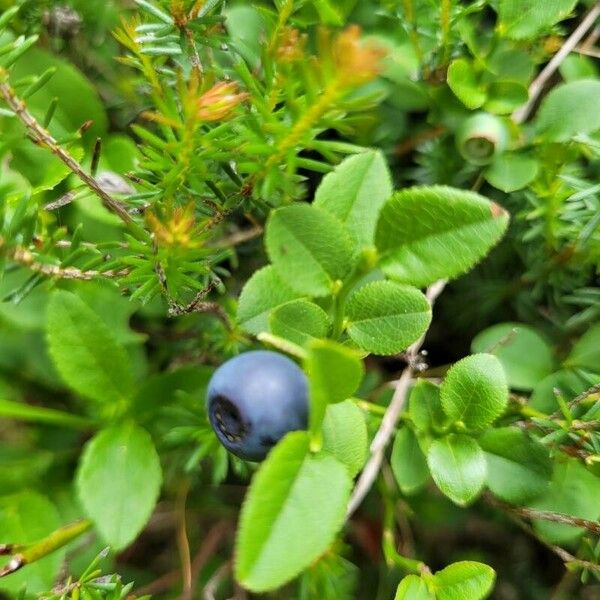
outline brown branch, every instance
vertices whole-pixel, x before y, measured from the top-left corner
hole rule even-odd
[[[34,272],[45,276],[66,279],[91,280],[100,277],[114,278],[124,276],[128,274],[128,269],[118,270],[120,271],[108,270],[103,272],[96,270],[82,270],[75,267],[65,267],[39,262],[35,260],[35,255],[30,251],[24,248],[18,246],[15,248],[6,250],[4,253],[7,258],[29,269]],[[0,252],[2,252],[2,248],[4,241],[0,236]]]
[[[66,150],[60,146],[56,140],[35,118],[27,109],[25,104],[16,94],[14,90],[7,81],[6,71],[0,69],[0,76],[3,80],[0,84],[0,94],[8,105],[27,129],[34,143],[48,149],[56,156],[94,192],[101,200],[105,207],[119,216],[123,222],[128,224],[132,222],[131,217],[121,203],[111,197],[98,183],[92,176],[85,172],[83,168],[75,158]]]
[[[395,391],[383,417],[381,424],[371,444],[370,451],[370,457],[356,484],[349,502],[347,513],[347,517],[351,516],[361,503],[371,488],[381,467],[386,449],[393,435],[399,417],[406,400],[411,381],[418,369],[416,365],[420,350],[424,340],[424,335],[409,347],[405,353],[405,357],[407,364],[396,384]],[[427,290],[426,295],[432,307],[437,298],[444,288],[446,282],[442,280],[432,284]]]
[[[218,241],[214,246],[218,248],[227,248],[241,244],[251,240],[261,235],[263,231],[262,226],[257,225],[249,229],[238,231],[223,239]]]
[[[222,564],[215,572],[206,584],[203,591],[203,596],[202,596],[204,600],[216,600],[215,594],[219,585],[225,576],[232,568],[231,560]]]
[[[583,569],[588,569],[600,574],[600,565],[578,558],[559,546],[552,544],[536,534],[532,527],[515,514],[508,512],[508,515],[513,522],[529,535],[537,540],[554,553],[567,565],[573,565]]]
[[[191,565],[192,580],[191,597],[192,597],[199,574],[210,558],[216,551],[219,545],[225,536],[230,533],[231,529],[230,524],[226,521],[220,521],[213,526],[208,532],[204,538],[203,542],[193,559]],[[174,569],[148,584],[135,591],[136,596],[149,595],[154,595],[167,590],[180,580],[182,574],[180,569]]]
[[[176,539],[180,558],[183,583],[183,592],[182,597],[190,597],[190,593],[192,584],[192,570],[189,541],[187,533],[186,512],[186,505],[189,488],[189,483],[185,482],[182,486],[178,494],[177,501],[177,516]]]
[[[515,506],[502,502],[486,494],[486,501],[492,505],[524,518],[531,519],[537,519],[559,523],[576,527],[584,528],[597,535],[600,535],[600,522],[572,516],[562,513]]]

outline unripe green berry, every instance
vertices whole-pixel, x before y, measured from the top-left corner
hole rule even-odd
[[[456,141],[459,151],[465,160],[476,165],[485,165],[490,163],[495,157],[506,149],[509,137],[507,128],[501,119],[488,113],[480,112],[469,117],[463,122],[456,135]]]

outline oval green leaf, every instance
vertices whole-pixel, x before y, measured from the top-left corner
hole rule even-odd
[[[497,156],[485,172],[485,178],[491,185],[500,190],[509,193],[524,188],[536,178],[539,170],[539,165],[538,161],[527,156],[515,153],[505,153]]]
[[[409,427],[405,426],[398,430],[395,437],[390,461],[391,467],[399,487],[402,492],[407,495],[416,492],[425,484],[429,477],[429,472],[425,456],[422,451],[415,434]]]
[[[326,337],[331,325],[328,315],[320,306],[307,300],[299,299],[281,305],[274,310],[269,318],[270,330],[273,334],[291,341],[302,346],[312,339]]]
[[[504,410],[508,401],[508,390],[505,373],[499,360],[491,354],[474,354],[459,361],[449,370],[441,387],[441,399],[443,410],[449,418],[456,422],[461,422],[470,429],[479,429],[490,425]]]
[[[351,399],[327,406],[322,432],[323,438],[323,449],[334,456],[347,467],[351,477],[355,476],[363,467],[366,459],[368,446],[368,437],[367,428],[363,412]]]
[[[450,565],[434,575],[434,585],[437,600],[481,600],[486,597],[493,588],[496,575],[494,569],[485,564],[472,561],[460,561]]]
[[[317,189],[315,196],[314,205],[319,206],[336,216],[346,227],[353,241],[359,247],[372,246],[375,228],[380,208],[393,192],[390,174],[383,154],[379,151],[370,150],[347,158],[338,165],[333,172],[326,175]]]
[[[552,474],[552,464],[548,450],[541,443],[530,438],[521,430],[515,427],[508,427],[488,430],[477,440],[485,453],[487,464],[487,486],[494,494],[503,500],[515,504],[520,504],[542,494],[547,488]]]
[[[49,353],[58,371],[67,384],[78,393],[87,398],[102,403],[119,403],[127,400],[133,389],[132,371],[126,350],[117,340],[114,334],[95,312],[91,309],[76,295],[66,291],[58,290],[51,295],[47,311],[47,336],[49,347]]]
[[[458,505],[464,506],[473,501],[482,489],[486,479],[486,463],[485,456],[481,448],[473,438],[460,434],[452,434],[443,438],[434,440],[428,449],[427,462],[432,476],[439,490]]]
[[[392,279],[419,287],[424,287],[438,280],[454,278],[468,270],[484,257],[501,238],[508,224],[508,214],[500,206],[473,192],[442,186],[409,188],[395,193],[386,203],[381,212],[376,231],[376,245],[381,255],[381,268]]]
[[[444,427],[447,418],[442,408],[440,397],[440,387],[433,383],[424,379],[418,379],[411,391],[409,398],[409,405],[408,412],[417,430],[421,432],[426,432],[438,430]]]
[[[150,435],[143,429],[134,423],[126,423],[103,430],[88,442],[81,457],[76,479],[77,492],[86,513],[104,540],[116,550],[120,550],[130,544],[148,521],[158,497],[162,478],[159,458]]]
[[[593,326],[585,333],[581,337],[575,344],[565,362],[565,366],[575,368],[588,369],[596,373],[600,373],[600,324]]]
[[[331,294],[335,282],[344,278],[352,267],[353,257],[350,239],[341,222],[330,213],[322,208],[306,204],[299,204],[274,210],[270,215],[266,228],[265,241],[267,252],[279,277],[290,287],[300,294],[306,294],[317,297]]]
[[[480,85],[478,75],[472,63],[464,58],[459,58],[452,61],[448,69],[447,78],[448,86],[460,101],[468,108],[472,110],[479,108],[485,103],[487,96],[484,87]]]
[[[564,142],[579,134],[591,133],[600,129],[600,113],[597,109],[597,100],[600,95],[600,81],[593,79],[582,79],[563,84],[552,89],[542,102],[536,117],[535,124],[538,132],[548,141]]]
[[[500,361],[505,372],[508,384],[512,388],[524,390],[531,390],[545,377],[554,371],[554,363],[552,349],[546,340],[534,329],[526,325],[518,323],[502,323],[493,326],[479,333],[472,341],[471,350],[475,353],[488,353],[497,357]]]
[[[304,367],[309,379],[310,401],[310,428],[312,432],[318,432],[324,417],[327,405],[343,401],[352,396],[360,384],[364,373],[364,366],[355,350],[329,340],[315,340],[308,344],[308,352],[304,362]]]
[[[343,525],[351,486],[351,480],[346,466],[327,453],[311,454],[309,450],[309,438],[307,432],[293,432],[285,437],[271,452],[256,474],[243,504],[236,542],[235,565],[235,577],[242,585],[252,591],[259,592],[277,588],[294,578],[328,548]]]
[[[395,354],[405,349],[425,333],[431,321],[431,308],[425,296],[416,288],[387,281],[377,281],[362,286],[351,295],[346,305],[347,328],[350,338],[363,349],[376,354],[386,355]]]
[[[298,298],[299,294],[294,291],[282,281],[272,266],[267,266],[255,272],[245,285],[240,294],[237,311],[237,321],[245,331],[254,334],[269,330],[269,315],[273,309],[285,303]]]
[[[416,575],[409,575],[404,577],[398,586],[394,600],[435,600],[435,596],[429,591],[424,581]]]

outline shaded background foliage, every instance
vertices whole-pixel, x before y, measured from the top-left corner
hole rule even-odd
[[[58,160],[34,145],[6,103],[0,118],[1,278],[0,331],[0,400],[54,409],[103,423],[131,414],[152,434],[162,466],[163,492],[145,528],[130,546],[101,557],[101,568],[135,582],[134,592],[174,598],[182,592],[181,558],[190,550],[194,588],[219,597],[243,597],[229,575],[237,515],[253,466],[227,456],[206,424],[202,408],[211,367],[257,343],[240,323],[236,302],[244,285],[268,260],[263,247],[262,229],[273,208],[312,198],[326,172],[366,146],[382,149],[395,187],[441,184],[479,191],[511,212],[508,234],[481,265],[448,285],[439,300],[427,339],[426,377],[439,378],[464,355],[519,343],[513,356],[499,356],[508,370],[526,356],[550,355],[526,385],[512,385],[512,403],[552,414],[600,379],[599,291],[600,229],[597,53],[591,36],[563,61],[524,122],[514,114],[526,103],[533,78],[570,36],[593,3],[562,0],[540,4],[506,0],[462,2],[418,0],[399,2],[147,2],[26,0],[0,37],[3,59],[34,35],[34,46],[10,65],[10,82],[38,120],[129,212],[118,218]],[[420,558],[435,572],[460,559],[489,563],[499,574],[492,598],[595,598],[599,584],[564,570],[561,558],[514,522],[514,516],[480,499],[467,511],[453,504],[429,482],[423,490],[394,499],[391,511],[403,555]],[[0,426],[0,541],[32,541],[82,515],[72,484],[82,445],[92,437],[90,427],[5,411]],[[266,598],[391,598],[404,570],[382,551],[381,495],[388,495],[382,482],[349,524],[347,536],[294,583]],[[103,404],[111,383],[72,389],[47,344],[47,305],[54,289],[73,291],[94,323],[109,330],[123,349],[117,378],[132,388],[132,405]],[[598,519],[598,431],[577,434],[551,421],[538,424],[544,437],[554,435],[572,461],[557,469],[569,494],[548,508]],[[403,365],[398,356],[366,358],[367,374],[357,395],[381,407],[389,401],[389,385]],[[58,552],[16,575],[7,588],[13,594],[24,580],[34,592],[50,589],[61,576],[64,554]],[[67,549],[68,572],[79,578],[106,543],[91,533]],[[598,535],[561,538],[544,532],[583,560],[598,563]],[[480,331],[502,322],[520,323],[534,338],[503,332],[482,341]],[[485,112],[484,135],[470,130],[474,113]],[[43,88],[28,89],[49,67],[56,69]],[[16,3],[0,0],[3,15]],[[213,87],[224,80],[237,82],[226,89]],[[377,431],[377,419],[369,417],[369,433]],[[393,481],[392,464],[382,476]]]

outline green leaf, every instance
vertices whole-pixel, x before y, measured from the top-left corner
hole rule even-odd
[[[177,369],[159,372],[146,377],[135,393],[132,403],[134,413],[138,419],[143,415],[153,415],[163,407],[176,403],[181,407],[185,402],[187,407],[196,411],[198,406],[204,403],[207,388],[215,368],[205,365],[189,364]]]
[[[324,417],[327,405],[343,401],[350,397],[357,389],[362,379],[364,372],[364,366],[357,353],[350,348],[329,340],[314,340],[308,344],[308,352],[304,363],[304,367],[309,379],[310,403],[310,428],[312,432],[318,432]]]
[[[508,81],[496,80],[491,83],[488,89],[488,99],[484,106],[485,110],[493,114],[502,115],[508,114],[527,102],[528,98],[528,90],[526,86],[516,81]]]
[[[495,325],[479,333],[472,341],[471,350],[475,353],[490,353],[497,357],[501,363],[506,375],[507,382],[511,388],[526,390],[532,390],[539,381],[551,373],[554,368],[554,363],[552,349],[543,337],[532,328],[524,324],[508,322]]]
[[[100,432],[86,444],[77,472],[76,483],[79,497],[88,517],[93,521],[102,538],[116,550],[120,550],[131,543],[147,522],[157,501],[161,483],[161,470],[159,458],[150,436],[144,429],[133,423],[112,426]]]
[[[487,96],[485,89],[479,84],[479,77],[472,63],[464,58],[459,58],[452,61],[448,69],[447,78],[448,86],[460,101],[468,108],[472,110],[479,108],[485,103]]]
[[[567,82],[583,79],[590,79],[597,78],[599,73],[598,72],[594,59],[580,54],[571,53],[563,60],[559,68],[559,71],[563,79]]]
[[[298,298],[300,296],[286,285],[277,274],[273,266],[267,266],[255,272],[245,285],[240,295],[237,312],[237,318],[238,322],[244,330],[256,335],[261,332],[269,330],[269,315],[273,309],[285,303]]]
[[[526,156],[515,153],[504,153],[495,157],[493,163],[485,170],[485,177],[488,182],[499,190],[509,193],[524,188],[536,178],[539,170],[539,164],[537,160]]]
[[[536,116],[535,123],[537,131],[548,141],[564,142],[579,134],[591,133],[600,129],[600,113],[597,109],[597,99],[600,95],[600,81],[593,79],[582,79],[560,85],[552,89],[544,99]]]
[[[399,487],[402,492],[407,495],[413,493],[419,489],[425,484],[429,477],[429,471],[425,456],[422,451],[414,433],[409,427],[403,426],[397,432],[394,441],[391,457],[391,467]]]
[[[331,323],[327,314],[321,307],[307,300],[300,299],[291,301],[276,308],[271,314],[269,321],[270,329],[273,334],[291,341],[302,346],[312,339],[325,337],[330,329]]]
[[[319,15],[320,19],[324,25],[342,26],[344,22],[344,18],[340,13],[338,7],[336,7],[336,2],[332,2],[329,0],[314,0],[313,4]]]
[[[491,84],[498,80],[505,81],[518,82],[527,88],[534,74],[535,68],[534,60],[530,53],[524,48],[517,48],[512,44],[499,44],[487,58],[486,65],[487,70],[484,75],[487,82]]]
[[[383,154],[379,151],[367,151],[348,158],[338,165],[335,170],[324,177],[316,191],[314,204],[330,212],[344,223],[354,243],[358,246],[372,246],[375,228],[380,208],[393,192],[390,174]]]
[[[3,543],[26,544],[39,541],[60,527],[61,523],[57,509],[46,497],[32,491],[24,491],[17,494],[0,498],[0,539]],[[29,595],[47,591],[52,588],[64,558],[65,550],[61,549],[27,566],[6,578],[0,578],[0,590],[16,593],[26,584]]]
[[[474,429],[483,428],[491,424],[504,410],[508,401],[508,391],[506,379],[501,363],[495,356],[488,354],[474,354],[455,363],[448,372],[441,388],[441,400],[444,411],[449,418],[456,422],[462,422],[466,427]]]
[[[349,298],[346,306],[347,330],[351,339],[362,348],[370,352],[384,355],[397,353],[405,349],[425,333],[431,321],[431,308],[425,296],[416,288],[387,281],[376,281],[358,288]]]
[[[484,453],[475,440],[468,436],[460,434],[451,434],[440,439],[434,440],[430,445],[427,456],[427,462],[432,476],[437,486],[447,497],[460,506],[464,506],[474,500],[483,487],[486,479],[486,462]]]
[[[591,382],[588,377],[584,377],[578,372],[564,369],[553,373],[540,381],[535,387],[529,401],[530,406],[538,410],[550,414],[560,409],[556,399],[555,390],[559,391],[563,399],[568,402],[587,389],[595,382],[600,382],[600,374],[593,376]]]
[[[72,291],[96,313],[108,327],[119,343],[130,347],[135,343],[139,344],[146,340],[148,336],[139,332],[133,331],[130,326],[131,316],[140,306],[123,295],[113,284],[104,280],[80,282]]]
[[[340,403],[328,405],[323,423],[323,450],[331,454],[347,467],[351,477],[355,476],[364,466],[368,448],[368,439],[367,428],[363,412],[351,399]]]
[[[576,459],[566,459],[556,464],[551,484],[546,493],[532,502],[528,504],[531,508],[560,513],[595,521],[600,518],[600,478],[595,475]],[[553,544],[563,545],[571,543],[581,536],[584,530],[573,526],[540,520],[534,520],[534,528],[544,539]]]
[[[376,245],[382,256],[381,267],[390,278],[419,287],[428,285],[440,279],[453,278],[468,270],[484,257],[499,240],[507,227],[508,215],[500,206],[473,192],[442,186],[414,187],[395,193],[382,209],[376,232]]]
[[[277,588],[293,578],[326,551],[343,525],[351,487],[351,480],[346,466],[327,453],[311,454],[309,450],[309,438],[306,432],[294,432],[287,435],[271,452],[256,474],[242,508],[236,543],[235,564],[235,577],[242,585],[252,591],[259,592]]]
[[[499,17],[498,29],[501,34],[513,39],[522,39],[533,38],[539,33],[547,30],[556,23],[566,18],[577,4],[577,0],[548,0],[541,2],[526,0],[500,0],[497,10]]]
[[[106,404],[118,404],[127,400],[133,389],[133,379],[127,353],[123,346],[119,344],[112,332],[98,316],[77,296],[69,292],[58,290],[51,295],[47,311],[47,335],[50,355],[58,371],[67,384],[78,393],[89,399]]]
[[[424,379],[418,379],[411,391],[409,398],[409,404],[408,413],[418,431],[424,432],[442,429],[448,420],[442,408],[440,397],[440,387],[433,383]]]
[[[519,504],[538,496],[547,489],[552,473],[552,463],[548,450],[539,442],[531,439],[521,430],[514,427],[487,430],[478,440],[480,445],[485,452],[487,464],[487,486],[496,496],[510,503]]]
[[[434,575],[434,584],[437,600],[480,600],[486,597],[492,589],[495,581],[495,571],[488,565],[472,561],[460,561],[450,565]]]
[[[589,369],[596,373],[600,373],[600,323],[593,326],[585,333],[581,337],[575,344],[564,364],[569,367],[576,368]]]
[[[84,139],[92,140],[105,134],[107,127],[107,117],[101,100],[96,89],[72,63],[59,58],[54,54],[39,48],[31,48],[11,69],[11,80],[14,82],[32,75],[38,76],[49,68],[55,67],[56,71],[47,83],[27,100],[28,108],[36,118],[43,120],[50,103],[55,98],[60,98],[49,130],[56,136],[61,137],[80,128],[82,124],[90,120],[92,125],[83,133]]]
[[[403,578],[398,587],[396,593],[394,600],[435,600],[435,596],[429,591],[424,581],[416,575],[412,574]]]
[[[266,226],[265,242],[268,254],[278,275],[286,284],[299,293],[314,296],[325,296],[331,294],[335,283],[345,277],[353,266],[353,259],[350,239],[343,226],[338,219],[322,208],[306,204],[297,204],[272,211]]]

